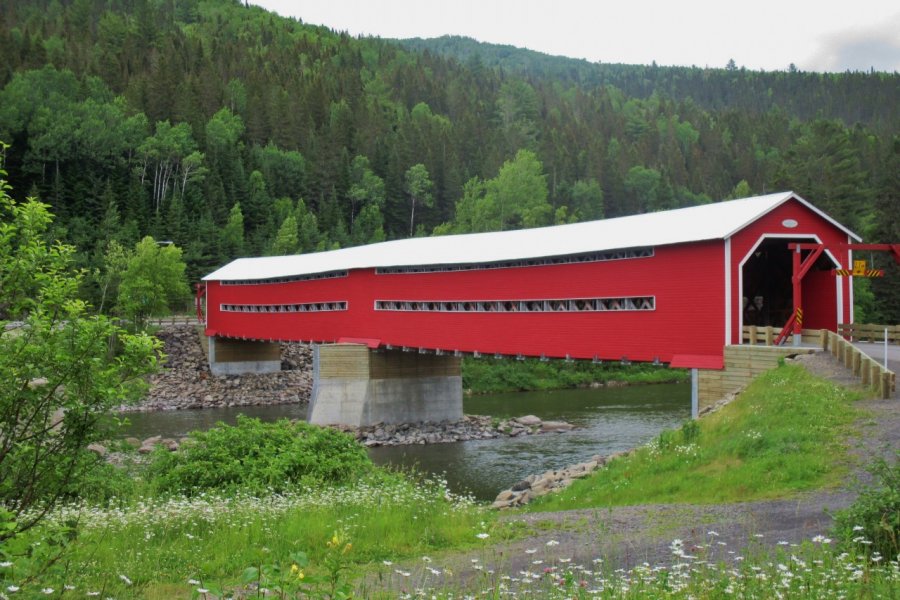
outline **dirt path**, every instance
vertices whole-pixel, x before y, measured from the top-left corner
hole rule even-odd
[[[867,481],[869,477],[862,467],[877,456],[891,457],[900,445],[900,393],[888,400],[863,400],[857,405],[868,413],[858,424],[861,434],[850,451],[857,464],[841,489],[808,493],[791,499],[715,505],[646,505],[528,514],[509,513],[502,519],[519,524],[532,533],[525,538],[494,545],[485,551],[448,556],[435,560],[454,570],[456,584],[484,571],[473,571],[473,563],[513,576],[523,571],[539,571],[553,564],[560,566],[560,559],[588,567],[599,557],[608,567],[629,569],[646,562],[652,565],[670,564],[675,559],[670,546],[675,539],[682,539],[684,552],[711,561],[732,561],[752,553],[810,540],[816,535],[827,535],[832,525],[831,513],[849,505],[856,496],[861,481]],[[813,373],[844,385],[857,385],[846,369],[826,352],[802,358],[801,362]]]

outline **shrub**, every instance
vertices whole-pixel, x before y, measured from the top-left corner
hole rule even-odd
[[[900,451],[898,451],[892,464],[883,459],[878,459],[869,470],[875,477],[874,485],[864,488],[854,503],[846,509],[836,514],[835,535],[844,540],[846,544],[858,544],[871,545],[872,552],[878,552],[888,561],[897,558],[900,547]]]
[[[204,432],[194,432],[182,445],[180,450],[173,453],[160,448],[154,453],[149,470],[153,486],[158,492],[192,495],[205,490],[245,491],[254,493],[266,491],[281,492],[301,484],[308,485],[327,482],[342,483],[372,468],[372,464],[363,448],[350,435],[330,429],[284,419],[269,424],[256,419],[240,416],[235,427],[219,423],[216,427]]]

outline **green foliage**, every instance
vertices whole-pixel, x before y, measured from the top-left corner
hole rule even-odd
[[[702,503],[743,501],[784,496],[837,483],[846,472],[846,464],[840,459],[845,438],[858,413],[851,404],[859,395],[832,383],[812,377],[802,366],[786,365],[766,373],[755,381],[735,400],[718,411],[678,430],[664,432],[655,440],[626,457],[615,460],[590,478],[578,481],[561,493],[543,498],[529,510],[553,510],[611,505],[680,502]]]
[[[88,11],[84,2],[11,2],[0,25],[0,57],[7,69],[0,95],[0,135],[15,141],[8,158],[22,169],[14,182],[18,190],[31,190],[54,208],[61,239],[78,247],[76,266],[95,270],[110,238],[127,246],[148,234],[183,246],[187,272],[194,280],[233,256],[262,254],[271,249],[285,216],[271,218],[278,198],[305,199],[305,215],[296,215],[299,249],[304,252],[409,236],[421,229],[438,233],[487,231],[609,217],[698,204],[728,197],[740,181],[753,191],[793,189],[872,241],[896,242],[897,182],[897,74],[773,72],[590,63],[454,38],[400,42],[346,36],[237,2],[111,2]],[[900,304],[899,275],[873,282],[874,315],[892,322]],[[406,172],[416,163],[428,174],[429,189],[410,194]],[[244,220],[244,248],[240,253],[230,210],[239,202]],[[531,152],[541,168],[507,169],[519,150]],[[121,231],[110,237],[107,216],[117,214]],[[100,283],[89,289],[100,304]]]
[[[88,474],[97,466],[96,457],[83,450],[90,443],[106,436],[103,415],[113,407],[136,397],[145,387],[142,376],[155,370],[160,343],[144,335],[130,336],[104,316],[90,316],[89,307],[76,295],[83,273],[70,270],[74,248],[60,244],[49,244],[46,237],[52,218],[45,205],[32,199],[20,204],[10,199],[4,172],[0,171],[0,376],[0,480],[0,503],[14,514],[18,529],[0,533],[0,541],[37,524],[57,500],[81,493]]]
[[[660,172],[654,169],[641,166],[633,166],[627,173],[624,180],[625,188],[632,197],[636,206],[645,207],[646,210],[652,211],[670,208],[665,201],[662,186],[662,177]]]
[[[529,150],[519,150],[513,159],[505,162],[495,178],[483,182],[476,178],[469,180],[464,187],[462,199],[457,203],[455,222],[438,229],[438,233],[460,233],[494,231],[506,229],[526,228],[552,224],[554,212],[548,201],[548,189],[542,165],[535,153]],[[593,193],[596,202],[596,189]]]
[[[433,198],[431,191],[433,184],[430,178],[427,168],[423,164],[419,163],[410,167],[405,174],[405,190],[410,199],[410,226],[409,235],[412,236],[415,232],[414,221],[415,223],[415,211],[417,203],[423,206],[428,207],[433,206]]]
[[[579,221],[600,219],[604,218],[603,190],[599,183],[595,180],[577,180],[572,187],[571,198],[569,206],[576,216]]]
[[[191,498],[132,498],[109,508],[87,505],[54,514],[44,526],[22,537],[22,546],[44,547],[56,526],[74,514],[80,515],[78,542],[67,555],[67,571],[60,576],[24,581],[15,574],[0,568],[0,577],[10,574],[10,583],[23,587],[22,597],[49,585],[57,590],[70,583],[83,592],[101,590],[118,598],[162,598],[185,597],[186,584],[198,589],[227,591],[244,587],[251,572],[275,585],[294,563],[301,567],[298,552],[304,552],[309,562],[304,568],[304,581],[329,590],[335,574],[344,577],[352,567],[354,576],[364,565],[415,558],[448,548],[470,548],[478,541],[475,534],[491,526],[497,515],[449,494],[443,482],[415,478],[374,468],[342,485],[318,484],[277,494],[199,494]],[[135,540],[140,540],[140,552],[134,552]],[[352,548],[346,549],[352,534]],[[336,532],[340,543],[333,543]]]
[[[842,539],[846,546],[873,556],[877,553],[886,561],[894,561],[900,553],[900,451],[896,451],[891,462],[879,457],[869,469],[874,477],[874,483],[863,488],[858,497],[850,507],[837,513],[835,521],[835,534]]]
[[[242,583],[255,585],[257,589],[268,589],[286,599],[350,600],[354,596],[352,583],[346,579],[346,571],[351,567],[348,555],[352,550],[353,545],[337,532],[325,544],[327,549],[322,560],[323,573],[319,575],[309,575],[310,561],[305,552],[294,552],[289,555],[289,567],[276,564],[265,564],[246,568],[242,574]]]
[[[679,369],[669,369],[646,364],[621,365],[610,363],[596,365],[588,361],[577,361],[569,363],[561,360],[541,361],[537,359],[513,360],[500,360],[464,358],[462,364],[463,388],[474,393],[486,393],[573,388],[612,381],[634,383],[660,383],[686,380],[689,372]]]
[[[295,216],[289,213],[284,219],[275,237],[269,250],[268,254],[273,255],[288,255],[297,254],[299,249],[298,226]]]
[[[148,235],[136,245],[134,253],[129,256],[119,287],[118,308],[120,312],[128,317],[136,326],[141,327],[148,316],[166,314],[174,308],[181,308],[191,295],[185,279],[185,264],[182,259],[182,250],[171,243],[159,243]]]
[[[339,483],[349,481],[370,469],[372,465],[365,451],[352,436],[331,429],[283,419],[271,424],[240,415],[236,426],[221,425],[204,432],[194,432],[178,452],[172,454],[162,449],[154,455],[151,470],[154,487],[164,493],[193,495],[209,490],[264,492],[269,491],[279,492],[317,483]]]
[[[229,212],[228,220],[222,233],[223,250],[226,256],[230,258],[236,258],[244,256],[245,248],[244,225],[244,219],[239,202],[234,204]]]

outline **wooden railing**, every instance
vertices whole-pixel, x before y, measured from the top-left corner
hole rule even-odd
[[[875,390],[881,398],[888,399],[896,389],[896,374],[891,371],[864,353],[839,334],[831,331],[824,330],[824,340],[823,349],[829,351],[859,378],[864,386],[868,386]]]
[[[773,346],[776,339],[781,329],[769,326],[744,326],[742,329],[742,342],[751,345],[760,345]],[[801,335],[804,340],[816,340],[819,345],[821,345],[821,330],[803,329]],[[784,346],[790,346],[793,342],[793,334],[789,334],[785,339]]]
[[[147,325],[159,326],[172,325],[192,325],[199,324],[196,315],[170,315],[172,316],[152,318],[146,320]]]
[[[882,342],[885,340],[885,332],[887,332],[887,338],[889,343],[900,343],[900,325],[858,324],[838,324],[838,333],[842,336],[853,341]]]
[[[875,325],[840,325],[838,333],[825,330],[802,330],[802,339],[806,342],[813,342],[824,350],[829,351],[859,378],[864,386],[871,387],[882,398],[889,398],[896,389],[896,374],[854,346],[851,341],[870,340],[883,342],[885,326]],[[760,345],[773,346],[779,329],[772,327],[743,326],[742,342],[749,345]],[[896,341],[900,333],[896,326],[887,328],[889,341]],[[793,343],[790,335],[784,346],[789,346]],[[880,335],[874,335],[880,327]],[[853,340],[845,339],[852,336]]]

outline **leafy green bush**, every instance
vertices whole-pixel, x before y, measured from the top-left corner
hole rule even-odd
[[[130,470],[110,464],[92,452],[84,450],[78,452],[78,462],[83,465],[84,476],[66,488],[61,499],[69,501],[81,499],[96,505],[107,505],[110,501],[126,499],[134,496],[138,487],[138,482]]]
[[[282,492],[301,484],[348,481],[373,467],[364,449],[350,435],[330,429],[284,419],[271,423],[240,416],[235,427],[220,423],[209,431],[192,433],[176,453],[159,448],[153,455],[149,469],[152,486],[159,492],[191,495],[205,490],[248,491],[253,493],[267,491]]]
[[[844,540],[846,544],[869,546],[872,552],[878,552],[888,561],[895,559],[900,551],[900,451],[898,451],[892,464],[883,459],[878,459],[870,469],[876,480],[875,485],[865,488],[853,504],[836,515],[835,536]]]

